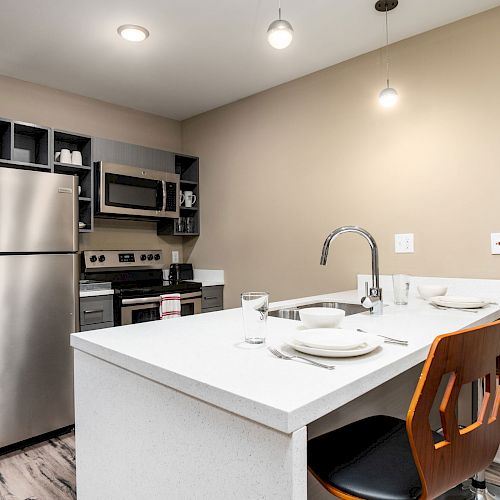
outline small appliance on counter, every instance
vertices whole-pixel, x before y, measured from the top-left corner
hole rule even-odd
[[[178,283],[184,281],[194,281],[194,276],[193,265],[189,263],[175,263],[170,265],[168,276],[168,281],[171,283]]]
[[[171,283],[163,279],[164,258],[161,250],[119,250],[111,251],[96,250],[84,252],[82,261],[83,275],[86,280],[109,282],[114,290],[114,325],[125,325],[156,320],[160,319],[159,307],[162,294],[180,293],[181,311],[181,316],[191,315],[201,313],[202,291],[201,283],[179,280]]]

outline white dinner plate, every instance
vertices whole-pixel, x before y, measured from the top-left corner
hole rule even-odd
[[[293,337],[294,343],[303,345],[307,347],[331,350],[349,350],[356,349],[365,344],[366,340],[360,333],[354,330],[335,328],[317,328],[304,330],[297,334]]]
[[[443,307],[447,307],[460,309],[475,308],[481,308],[487,306],[491,301],[483,299],[476,297],[470,297],[448,296],[437,296],[429,299],[430,302]]]
[[[365,341],[362,346],[354,349],[342,349],[338,350],[332,349],[320,349],[306,346],[299,343],[295,342],[293,337],[291,337],[284,342],[297,351],[307,354],[315,356],[333,358],[341,358],[361,356],[370,353],[378,347],[382,345],[383,340],[372,334],[363,334],[359,333],[359,335],[365,335]]]

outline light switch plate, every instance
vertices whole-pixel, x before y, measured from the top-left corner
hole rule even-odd
[[[500,255],[500,233],[491,233],[491,254],[494,255]]]
[[[395,234],[395,253],[414,253],[414,233],[407,233],[405,234]]]
[[[179,251],[173,250],[172,253],[172,263],[179,263]]]

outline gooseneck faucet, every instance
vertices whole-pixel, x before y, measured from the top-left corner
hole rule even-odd
[[[346,233],[351,233],[358,234],[367,240],[371,249],[372,271],[372,285],[370,289],[366,282],[366,295],[362,298],[361,303],[364,307],[369,308],[372,314],[383,315],[382,289],[380,287],[380,282],[378,258],[378,248],[375,240],[371,234],[363,228],[356,226],[344,226],[336,229],[329,234],[324,243],[320,263],[322,265],[326,265],[327,262],[330,243],[340,235]]]

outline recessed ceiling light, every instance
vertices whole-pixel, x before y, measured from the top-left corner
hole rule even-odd
[[[128,41],[135,42],[141,42],[145,40],[145,39],[149,37],[149,31],[145,28],[141,26],[127,24],[129,25],[124,25],[120,26],[117,30],[118,34],[123,38]]]

